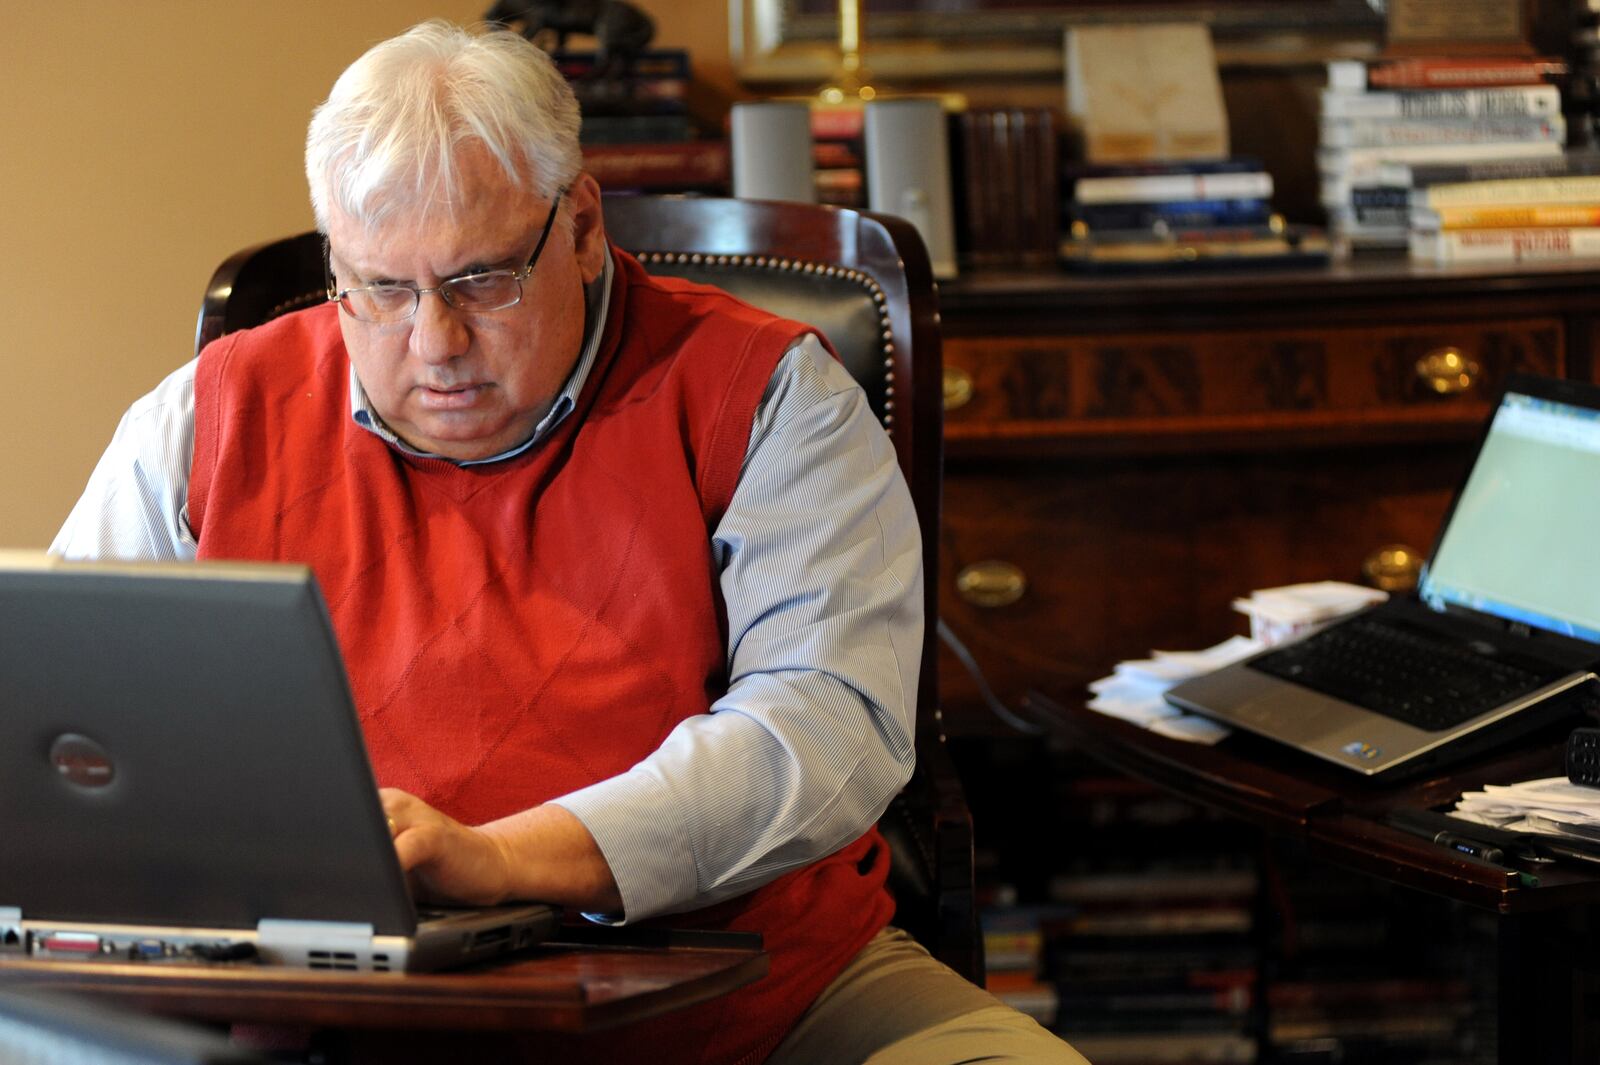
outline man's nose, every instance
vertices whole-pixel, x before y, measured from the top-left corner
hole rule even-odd
[[[460,313],[450,306],[438,292],[422,293],[413,317],[410,341],[411,350],[421,360],[431,363],[441,363],[465,354],[470,344],[470,332]]]

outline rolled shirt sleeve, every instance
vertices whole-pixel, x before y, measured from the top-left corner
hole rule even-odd
[[[914,712],[923,633],[921,547],[915,512],[890,441],[851,376],[811,337],[784,356],[757,415],[740,483],[713,539],[729,621],[729,691],[703,714],[684,720],[653,754],[625,773],[555,800],[583,821],[602,849],[621,890],[626,920],[695,908],[741,894],[836,850],[866,831],[909,777],[913,764]],[[592,915],[598,920],[620,921],[624,915]]]

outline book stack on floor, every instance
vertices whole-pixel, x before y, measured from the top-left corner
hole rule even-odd
[[[1253,857],[1258,843],[1250,829],[1141,782],[1087,766],[1055,779],[1052,801],[1073,829],[1061,838],[1040,837],[1057,857],[1042,896],[1062,912],[1047,924],[1044,971],[1060,992],[1054,1030],[1097,1065],[1256,1061],[1260,1026],[1255,991],[1261,969],[1256,924],[1260,880]]]
[[[1250,1062],[1256,1058],[1254,994],[1258,978],[1257,950],[1251,940],[1258,875],[1246,855],[1207,859],[1192,855],[1155,860],[1143,869],[1074,874],[1056,879],[1051,896],[1072,907],[1072,916],[1060,923],[1065,933],[1053,939],[1051,968],[1060,989],[1056,1030],[1092,1061],[1105,1065],[1121,1062]]]
[[[1322,233],[1286,224],[1272,209],[1273,178],[1257,159],[1235,156],[1228,159],[1068,166],[1063,184],[1067,236],[1060,244],[1060,262],[1072,269],[1103,272],[1325,263],[1329,252]]]
[[[1413,167],[1409,197],[1409,246],[1412,259],[1436,264],[1469,263],[1495,264],[1600,258],[1600,153],[1588,151],[1501,167]]]
[[[702,138],[686,107],[691,75],[689,53],[680,49],[647,50],[634,59],[631,74],[607,77],[599,73],[594,52],[561,51],[553,54],[553,60],[575,89],[583,116],[580,137],[584,166],[606,192],[691,192],[724,195],[729,191],[732,172],[727,140]]]
[[[1048,925],[1059,915],[1051,907],[1019,906],[1013,903],[988,907],[981,915],[984,952],[986,989],[1002,1001],[1049,1027],[1055,1023],[1058,1005],[1058,993],[1054,984],[1042,978],[1042,960]]]
[[[1394,57],[1369,61],[1336,59],[1328,64],[1328,85],[1323,92],[1318,156],[1322,203],[1328,214],[1330,231],[1339,249],[1405,248],[1409,237],[1409,198],[1415,169],[1438,165],[1502,164],[1559,158],[1567,140],[1558,81],[1567,69],[1559,59],[1484,57]]]
[[[1270,851],[1279,909],[1276,930],[1263,930],[1273,942],[1265,988],[1266,1056],[1281,1065],[1322,1065],[1332,1062],[1408,1065],[1449,1062],[1455,1065],[1486,1065],[1497,1060],[1495,1028],[1496,975],[1494,914],[1441,904],[1439,900],[1310,861],[1289,847],[1276,846]]]

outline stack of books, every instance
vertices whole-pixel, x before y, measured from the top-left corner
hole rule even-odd
[[[1409,235],[1409,198],[1412,167],[1546,159],[1562,155],[1567,136],[1560,91],[1553,81],[1565,75],[1566,64],[1559,60],[1522,57],[1407,57],[1372,60],[1335,60],[1328,63],[1328,84],[1323,93],[1318,157],[1322,201],[1336,245],[1342,249],[1369,247],[1405,248]]]
[[[1600,257],[1600,152],[1575,152],[1513,168],[1414,168],[1409,196],[1409,246],[1412,259],[1432,263],[1508,263]]]
[[[970,108],[956,115],[953,122],[954,185],[958,202],[958,246],[969,265],[994,268],[1047,266],[1055,261],[1059,234],[1059,190],[1060,132],[1051,108]]]
[[[1087,776],[1075,780],[1059,801],[1066,812],[1082,808],[1083,829],[1056,844],[1073,848],[1047,886],[1050,903],[1065,910],[1046,925],[1045,972],[1059,991],[1054,1030],[1097,1065],[1149,1065],[1156,1062],[1251,1062],[1255,1060],[1260,954],[1256,921],[1261,884],[1248,834],[1201,809],[1131,780]]]
[[[1256,158],[1237,157],[1222,160],[1069,166],[1066,170],[1063,192],[1067,235],[1060,244],[1060,261],[1070,269],[1112,271],[1326,262],[1329,250],[1320,233],[1286,225],[1272,209],[1273,178]]]
[[[814,174],[817,202],[842,207],[863,208],[867,206],[864,176],[864,149],[863,142],[865,115],[863,106],[858,103],[834,104],[814,103],[811,110]]]
[[[1356,874],[1309,861],[1285,848],[1272,848],[1273,876],[1278,888],[1276,922],[1262,922],[1261,937],[1272,943],[1272,976],[1265,989],[1265,1059],[1285,1065],[1323,1065],[1328,1062],[1417,1063],[1431,1062],[1476,1063],[1494,1061],[1494,915],[1444,907],[1422,895],[1375,883]]]
[[[583,115],[580,138],[585,168],[607,192],[698,193],[727,194],[731,184],[731,159],[726,139],[703,139],[686,108],[691,76],[689,54],[683,49],[649,49],[636,58],[628,77],[601,77],[597,72],[594,52],[560,51],[551,56],[575,90]]]
[[[1047,927],[1058,916],[1055,908],[1013,905],[986,909],[981,916],[987,989],[1002,1001],[1049,1027],[1055,1023],[1059,1001],[1058,989],[1042,977],[1042,963]]]

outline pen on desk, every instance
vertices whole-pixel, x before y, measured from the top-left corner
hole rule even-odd
[[[1500,847],[1461,837],[1447,831],[1440,831],[1434,837],[1433,841],[1448,848],[1493,864],[1504,864],[1504,851]]]
[[[1541,883],[1537,875],[1506,866],[1506,851],[1502,846],[1463,835],[1451,829],[1440,829],[1434,824],[1421,823],[1424,816],[1433,819],[1439,815],[1414,815],[1409,817],[1393,816],[1388,819],[1392,826],[1445,847],[1472,860],[1494,868],[1514,878],[1521,887],[1537,887]],[[1519,860],[1530,860],[1530,854],[1520,853],[1513,856]]]
[[[1447,831],[1441,831],[1435,835],[1434,842],[1516,878],[1520,887],[1540,887],[1540,880],[1537,875],[1518,869],[1509,867],[1506,863],[1504,850],[1499,846],[1459,836]]]

